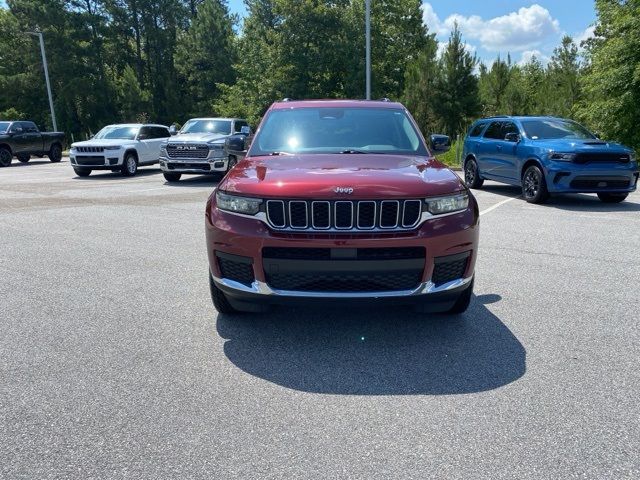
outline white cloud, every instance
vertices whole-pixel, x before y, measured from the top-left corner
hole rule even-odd
[[[446,26],[445,27],[434,10],[431,4],[425,1],[422,5],[423,17],[423,22],[428,28],[429,33],[435,33],[438,37],[446,36],[451,32]]]
[[[438,36],[447,35],[453,28],[456,22],[466,39],[478,40],[484,49],[492,51],[526,51],[538,46],[550,35],[555,35],[560,31],[558,20],[554,19],[548,10],[537,4],[521,8],[516,12],[486,20],[477,15],[465,16],[458,14],[449,15],[442,23],[430,3],[424,1],[422,5],[423,11],[423,19],[431,32],[435,32]]]
[[[585,30],[578,34],[574,36],[574,41],[579,48],[582,42],[594,37],[595,35],[595,25],[588,26]]]
[[[522,52],[520,61],[517,63],[522,66],[528,63],[532,60],[533,56],[544,65],[545,65],[549,62],[550,58],[542,53],[539,49],[534,49],[532,50],[526,50]]]

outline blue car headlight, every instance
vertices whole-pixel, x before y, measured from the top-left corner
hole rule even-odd
[[[574,161],[576,157],[576,153],[567,153],[555,152],[550,155],[551,160],[560,161],[570,162]]]

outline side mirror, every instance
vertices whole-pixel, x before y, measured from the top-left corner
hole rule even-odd
[[[176,126],[175,125],[171,125],[169,128],[169,132],[172,137],[178,133],[178,130]]]
[[[22,127],[13,127],[9,133],[14,134],[20,134],[24,131]]]
[[[510,132],[512,133],[507,133],[505,137],[505,141],[517,143],[520,142],[521,138],[519,134],[518,133]]]
[[[242,126],[241,129],[240,133],[247,136],[251,134],[251,127],[249,126]]]
[[[149,136],[150,135],[142,133],[144,134],[139,134],[137,139],[140,140],[138,141],[144,140],[149,138]]]
[[[446,152],[450,149],[451,145],[451,141],[449,136],[440,134],[434,134],[430,136],[430,144],[431,150],[435,153],[442,153]]]

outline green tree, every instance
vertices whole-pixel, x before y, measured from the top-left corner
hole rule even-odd
[[[236,59],[234,39],[233,22],[225,3],[219,0],[205,0],[197,8],[197,15],[193,20],[189,28],[178,40],[175,58],[175,62],[180,78],[184,79],[183,93],[189,104],[190,115],[206,115],[211,113],[213,102],[221,95],[217,83],[230,84],[234,82],[234,71],[232,66]]]
[[[478,80],[474,73],[477,62],[476,57],[468,52],[459,29],[456,23],[439,63],[441,72],[437,86],[437,102],[439,115],[446,134],[452,137],[463,131],[470,122],[480,114],[481,108],[479,100]]]
[[[550,86],[554,93],[551,99],[551,105],[555,115],[562,116],[570,116],[580,97],[580,86],[578,80],[581,67],[578,53],[578,49],[570,36],[564,36],[561,45],[554,50],[554,53],[548,66],[548,81]]]
[[[435,94],[438,82],[439,68],[436,56],[437,52],[437,44],[434,33],[426,37],[425,45],[416,59],[407,65],[405,76],[403,102],[412,114],[425,135],[436,132],[439,126],[438,108]]]
[[[579,117],[605,137],[620,141],[636,149],[640,149],[640,110],[638,106],[640,102],[640,1],[630,0],[625,2],[596,0],[598,19],[594,38],[587,42],[586,55],[588,66],[582,78],[583,97],[578,106]]]

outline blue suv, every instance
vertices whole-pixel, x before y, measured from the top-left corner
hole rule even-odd
[[[463,166],[465,181],[470,188],[480,188],[486,179],[522,187],[523,197],[530,203],[544,203],[551,193],[597,193],[602,202],[615,203],[623,201],[637,186],[639,174],[637,159],[632,149],[616,143],[611,143],[600,140],[583,126],[571,120],[552,117],[505,116],[488,118],[477,121],[471,126],[465,139],[463,153]]]

